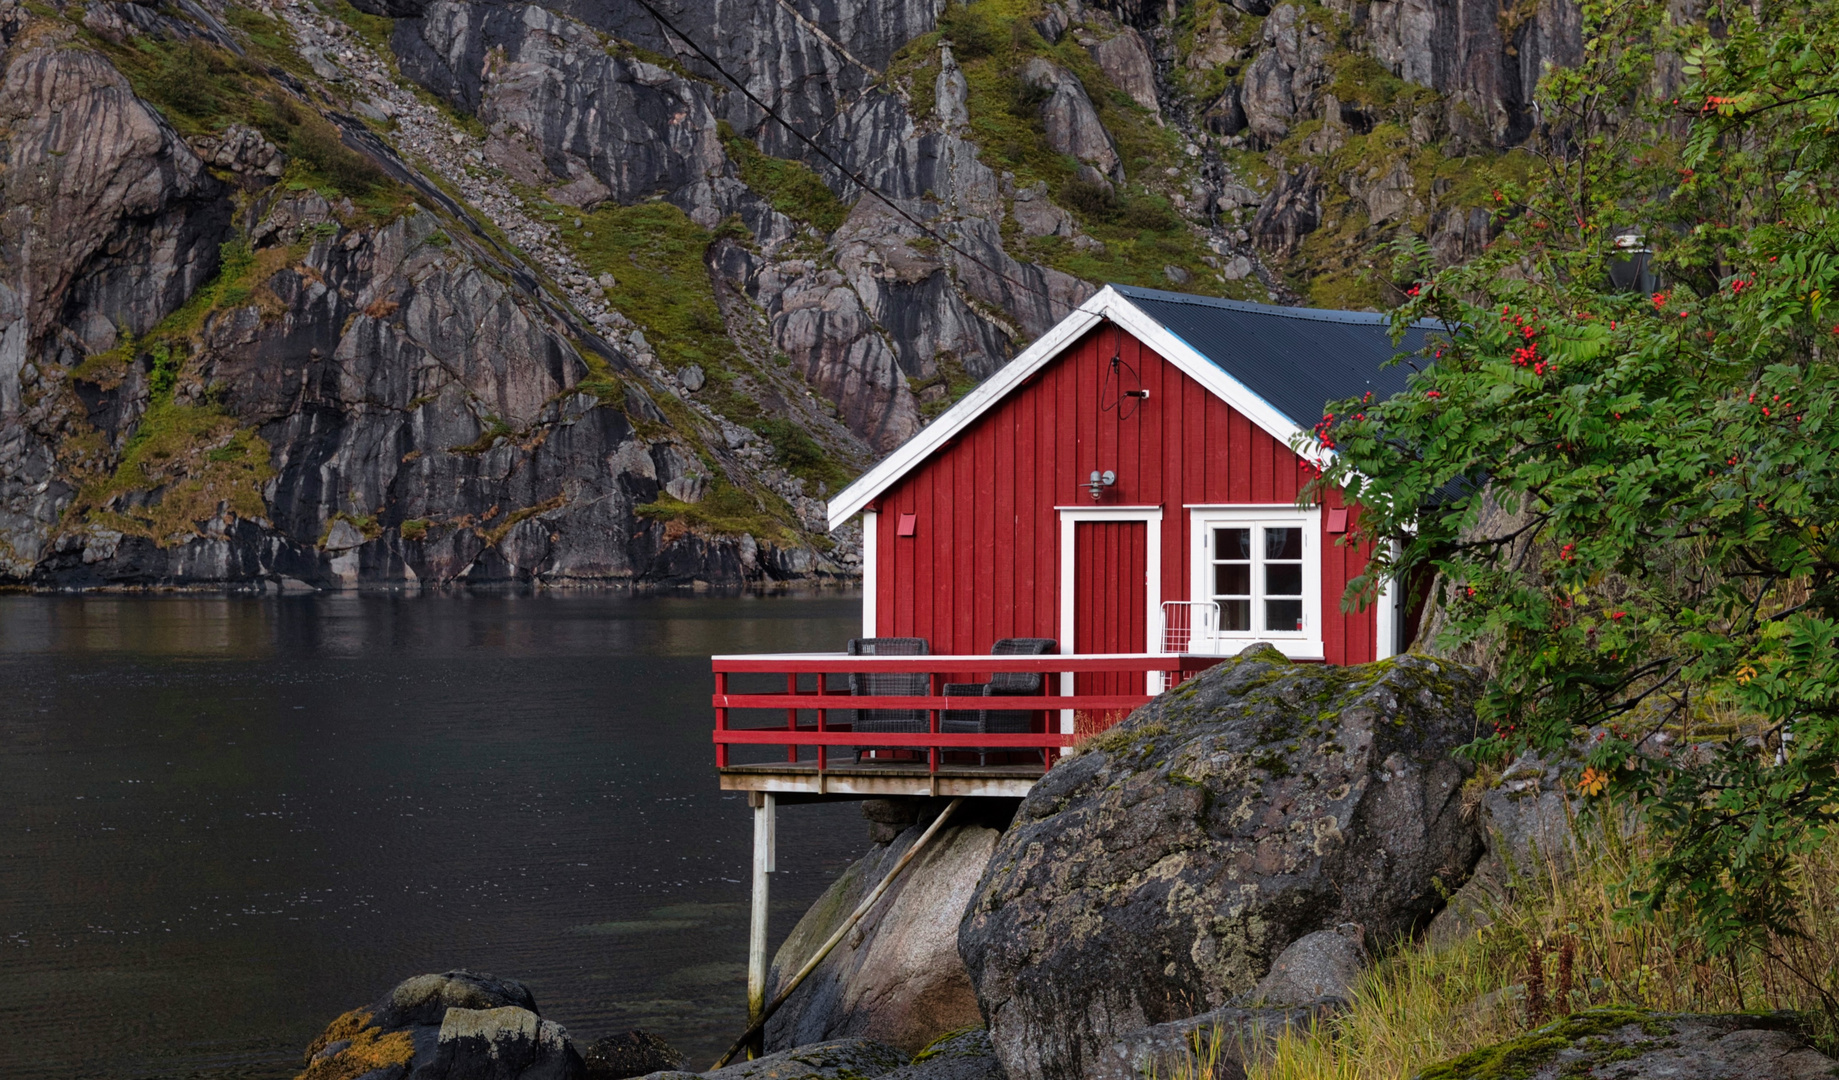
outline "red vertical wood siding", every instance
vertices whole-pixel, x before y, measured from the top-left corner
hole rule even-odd
[[[1136,339],[1107,323],[1095,329],[896,483],[877,500],[877,634],[928,638],[934,653],[985,654],[997,639],[1015,636],[1060,637],[1060,522],[1055,506],[1162,506],[1160,599],[1190,599],[1190,504],[1268,504],[1291,507],[1311,468],[1281,443]],[[1344,586],[1364,568],[1366,551],[1340,546],[1340,535],[1320,535],[1322,623],[1325,660],[1340,664],[1368,662],[1376,652],[1375,611],[1342,612]],[[1132,368],[1151,397],[1102,410],[1100,396],[1116,401],[1118,384],[1103,388],[1113,353]],[[1119,478],[1100,503],[1091,502],[1085,483],[1092,470],[1114,470]],[[916,536],[894,535],[901,513],[917,514]],[[1122,593],[1112,599],[1122,609],[1130,607]],[[1123,390],[1135,387],[1125,372]],[[1333,493],[1324,505],[1341,505]],[[1135,612],[1146,603],[1138,591]]]

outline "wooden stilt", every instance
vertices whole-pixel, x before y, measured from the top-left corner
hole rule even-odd
[[[766,1021],[790,996],[857,924],[880,900],[898,876],[940,830],[964,801],[963,797],[956,797],[948,804],[880,882],[831,935],[782,986],[775,998],[765,1006],[760,1015],[712,1067],[710,1071],[723,1068],[738,1054],[761,1036]]]
[[[753,859],[747,989],[750,1029],[764,1019],[766,995],[769,895],[769,874],[775,871],[775,795],[769,792],[754,792],[748,797],[753,810]],[[761,1046],[763,1032],[757,1032],[747,1048],[749,1059],[757,1056]]]

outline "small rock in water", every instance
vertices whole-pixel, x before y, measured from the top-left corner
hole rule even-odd
[[[563,1027],[539,1017],[533,997],[520,982],[462,970],[406,979],[368,1008],[355,1009],[339,1017],[308,1047],[300,1080],[404,1080],[412,1075],[416,1080],[586,1080],[586,1069]]]
[[[583,1055],[588,1080],[627,1080],[650,1073],[680,1069],[686,1061],[684,1054],[659,1037],[643,1031],[631,1031],[599,1039],[589,1046]]]

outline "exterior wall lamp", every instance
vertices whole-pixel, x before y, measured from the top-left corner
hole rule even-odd
[[[1099,471],[1094,469],[1090,474],[1088,485],[1092,501],[1097,502],[1102,499],[1105,488],[1115,485],[1116,481],[1116,473],[1111,470]]]

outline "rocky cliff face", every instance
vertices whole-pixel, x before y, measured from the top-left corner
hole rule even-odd
[[[748,582],[851,573],[853,536],[823,536],[822,500],[1109,280],[1265,299],[1359,306],[1390,303],[1390,262],[1374,246],[1404,230],[1427,237],[1439,259],[1462,259],[1488,240],[1493,189],[1512,180],[1538,71],[1579,52],[1579,15],[1569,0],[1501,11],[1465,0],[1299,3],[940,4],[937,0],[740,0],[656,7],[695,47],[629,0],[521,4],[447,0],[176,0],[55,7],[0,1],[0,581],[55,586],[202,584],[273,587],[465,582]]]

